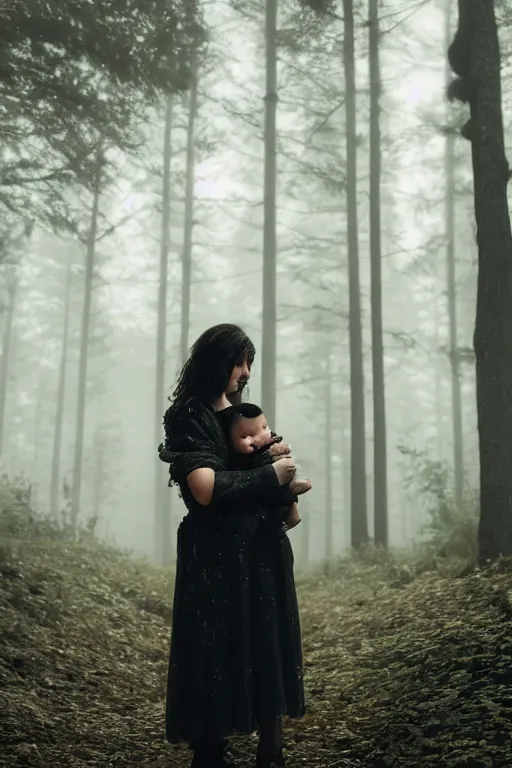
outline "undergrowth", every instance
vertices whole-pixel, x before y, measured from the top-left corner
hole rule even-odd
[[[421,549],[423,553],[428,552],[438,558],[447,557],[464,558],[476,562],[477,552],[477,538],[479,511],[479,491],[465,479],[461,504],[457,504],[455,496],[455,484],[452,469],[442,462],[433,458],[425,451],[419,451],[403,445],[399,448],[407,461],[405,479],[405,485],[417,500],[419,509],[426,513],[428,521],[424,527],[424,536]]]
[[[431,545],[420,554],[386,552],[369,546],[330,567],[329,575],[300,576],[299,587],[308,711],[304,719],[285,724],[289,768],[305,765],[327,768],[463,768],[509,768],[512,764],[512,605],[512,566],[504,560],[483,571],[476,568],[464,578],[453,578],[469,553],[448,554]],[[173,569],[159,569],[97,542],[92,535],[73,541],[66,532],[47,531],[27,507],[27,499],[12,494],[26,521],[20,527],[2,507],[0,525],[0,765],[12,768],[82,768],[86,766],[185,768],[191,760],[186,749],[169,747],[164,740],[164,702],[171,616]],[[236,765],[253,765],[254,742],[251,738],[234,739]]]

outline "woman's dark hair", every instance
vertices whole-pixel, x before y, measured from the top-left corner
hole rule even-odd
[[[252,365],[256,351],[252,342],[240,327],[232,324],[220,324],[207,329],[192,346],[190,355],[179,374],[174,392],[170,398],[171,405],[167,413],[171,415],[181,406],[193,398],[200,398],[207,402],[212,402],[224,392],[234,367],[245,362]]]

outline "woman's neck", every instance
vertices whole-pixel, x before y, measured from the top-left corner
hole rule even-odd
[[[224,392],[217,400],[213,402],[213,407],[215,411],[220,411],[230,407],[231,403]]]

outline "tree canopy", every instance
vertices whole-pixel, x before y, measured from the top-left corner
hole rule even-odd
[[[136,118],[163,93],[182,91],[188,87],[190,52],[204,35],[194,5],[184,0],[78,0],[68,3],[56,0],[29,0],[9,5],[1,10],[0,43],[0,205],[17,212],[34,204],[34,190],[45,192],[62,182],[87,181],[95,149],[100,142],[123,149],[133,149],[137,143],[134,127]]]

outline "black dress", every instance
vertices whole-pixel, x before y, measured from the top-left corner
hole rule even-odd
[[[269,465],[246,471],[227,471],[228,446],[212,406],[194,401],[171,419],[165,418],[166,438],[161,458],[170,463],[171,478],[178,483],[188,511],[178,530],[177,562],[166,708],[166,734],[169,742],[219,742],[235,733],[253,733],[261,721],[284,715],[299,719],[305,712],[299,615],[293,574],[293,556],[289,540],[279,521],[264,513],[285,502],[274,469]],[[206,508],[196,503],[188,488],[185,475],[200,467],[209,467],[215,470],[215,484],[212,504]]]

